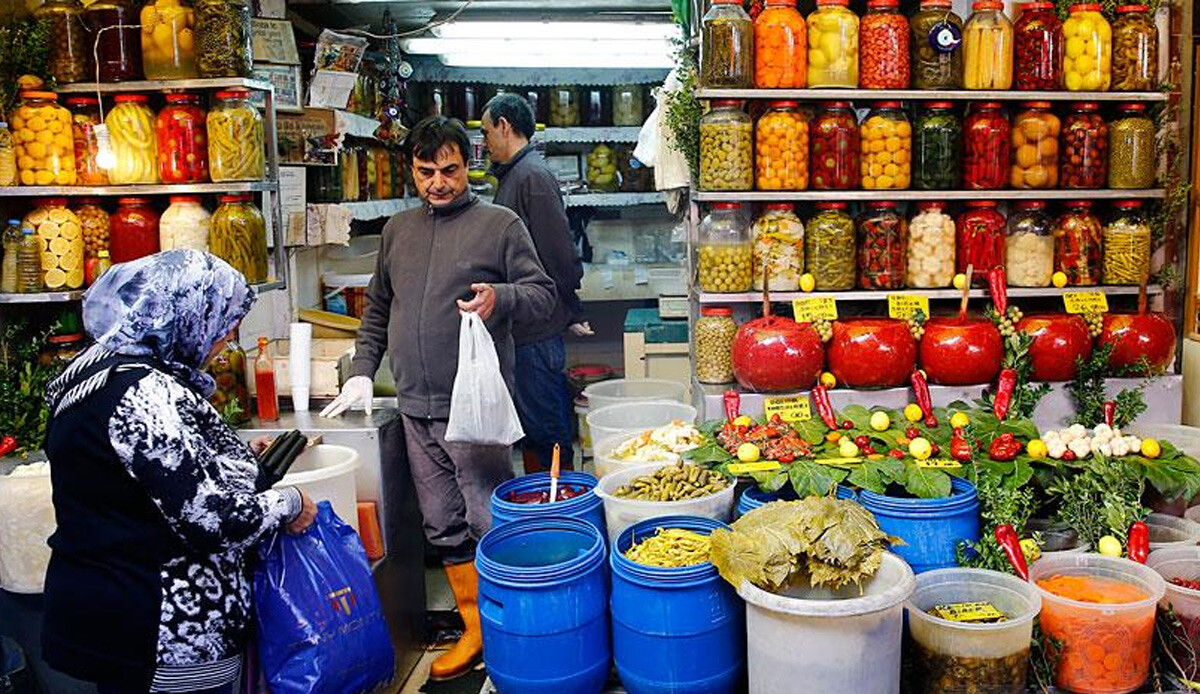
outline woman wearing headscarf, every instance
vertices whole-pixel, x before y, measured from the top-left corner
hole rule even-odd
[[[52,556],[45,586],[44,657],[51,666],[74,677],[97,683],[101,694],[144,694],[148,692],[235,694],[252,606],[243,555],[263,537],[283,527],[297,533],[312,523],[316,506],[294,487],[256,493],[256,455],[221,419],[207,399],[216,386],[203,367],[219,352],[255,298],[242,275],[218,257],[178,249],[112,267],[86,294],[83,306],[84,327],[96,343],[79,355],[46,391],[51,414],[45,449],[50,460],[57,528],[50,541]]]

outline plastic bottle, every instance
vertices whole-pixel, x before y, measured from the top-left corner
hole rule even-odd
[[[36,293],[42,291],[42,276],[41,265],[42,243],[31,227],[23,227],[22,232],[22,239],[20,248],[17,255],[17,293]]]
[[[9,219],[5,227],[2,240],[3,259],[0,263],[0,293],[16,293],[18,289],[18,257],[22,243],[22,233],[19,219]]]
[[[260,421],[274,421],[279,419],[279,406],[273,360],[269,353],[269,339],[261,336],[258,340],[258,355],[255,362],[255,379],[257,392],[256,399],[257,414]]]

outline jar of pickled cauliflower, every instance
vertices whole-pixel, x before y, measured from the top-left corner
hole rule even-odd
[[[1054,269],[1054,241],[1052,220],[1046,212],[1046,203],[1042,201],[1021,201],[1016,203],[1014,212],[1007,219],[1006,258],[1007,281],[1010,286],[1021,287],[1045,287],[1050,285]]]

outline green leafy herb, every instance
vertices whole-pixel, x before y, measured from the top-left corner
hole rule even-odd
[[[1089,428],[1105,421],[1104,404],[1109,398],[1106,387],[1110,374],[1109,358],[1112,350],[1112,345],[1102,345],[1093,350],[1090,356],[1079,360],[1076,377],[1066,387],[1075,402],[1076,415],[1073,421]],[[1113,400],[1116,404],[1113,426],[1122,428],[1133,422],[1147,407],[1144,398],[1144,391],[1150,380],[1146,380],[1136,387],[1120,391]]]
[[[1108,535],[1124,538],[1131,524],[1145,517],[1149,511],[1140,504],[1146,480],[1140,470],[1122,458],[1113,459],[1098,455],[1094,455],[1076,464],[1063,463],[1058,466],[1054,478],[1046,487],[1047,494],[1056,506],[1054,518],[1076,531],[1081,539],[1096,547],[1101,537]]]
[[[17,81],[21,76],[29,74],[48,79],[48,63],[51,29],[50,21],[45,19],[27,18],[0,25],[0,118],[12,111],[18,99]]]
[[[698,68],[695,48],[683,44],[678,52],[677,57],[679,89],[666,94],[666,123],[671,135],[669,144],[685,156],[693,179],[697,179],[699,175],[699,154],[700,148],[699,123],[705,109],[695,95]]]
[[[36,332],[22,319],[6,321],[0,336],[0,435],[13,435],[18,441],[17,452],[23,454],[43,447],[49,413],[44,399],[46,387],[61,371],[59,367],[42,363],[38,357],[46,345],[50,332]]]

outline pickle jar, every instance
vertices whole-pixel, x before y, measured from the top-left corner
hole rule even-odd
[[[1112,72],[1112,29],[1102,12],[1101,4],[1082,3],[1071,6],[1069,15],[1064,24],[1065,47],[1064,70],[1064,84],[1068,91],[1108,91],[1111,82]]]
[[[1083,200],[1066,202],[1064,210],[1054,222],[1055,252],[1055,271],[1065,273],[1069,286],[1091,286],[1100,284],[1102,240],[1102,228],[1099,221],[1092,212],[1092,202]]]
[[[861,126],[862,159],[860,168],[862,188],[870,190],[904,190],[909,188],[911,181],[912,129],[907,116],[899,101],[881,101],[874,104]]]
[[[67,208],[67,198],[46,198],[38,201],[36,208],[24,217],[21,227],[32,229],[37,239],[37,246],[41,248],[40,259],[41,286],[51,291],[80,289],[84,284],[84,245],[81,225],[78,216]]]
[[[714,0],[702,20],[700,50],[700,81],[702,86],[710,88],[750,88],[754,82],[754,27],[751,18],[743,9],[742,0]]]
[[[697,263],[698,285],[702,292],[728,293],[749,291],[753,285],[752,278],[753,252],[747,223],[741,203],[714,203],[698,229]]]
[[[928,102],[920,111],[913,130],[913,187],[922,190],[947,190],[959,188],[961,184],[962,124],[951,102]]]
[[[1050,111],[1050,102],[1025,102],[1013,119],[1011,129],[1012,158],[1011,175],[1011,186],[1016,189],[1037,189],[1056,188],[1059,180],[1058,166],[1060,119]]]
[[[611,125],[612,117],[611,91],[606,87],[593,86],[584,88],[582,92],[581,125],[589,127],[599,127]]]
[[[799,103],[791,101],[776,101],[768,103],[768,109],[759,117],[755,129],[755,177],[758,190],[785,190],[800,191],[808,188],[808,162],[809,142],[808,123],[799,111]]]
[[[764,281],[771,291],[797,291],[800,287],[800,277],[804,271],[804,227],[800,219],[793,211],[790,203],[768,203],[764,211],[754,222],[751,229],[753,241],[753,287],[758,290],[764,290]]]
[[[99,100],[95,97],[75,96],[67,99],[66,104],[71,110],[73,149],[76,171],[76,185],[103,186],[109,183],[107,171],[98,164],[99,144],[96,128],[101,122],[99,112]]]
[[[910,19],[911,37],[911,79],[913,88],[931,90],[948,90],[961,88],[963,69],[962,43],[963,21],[952,9],[952,0],[921,0],[918,12]]]
[[[208,147],[206,115],[200,106],[199,96],[191,94],[167,94],[166,99],[167,105],[158,115],[156,121],[156,135],[158,146],[160,181],[170,184],[208,182]]]
[[[1152,239],[1150,227],[1139,200],[1125,200],[1113,203],[1113,212],[1102,233],[1102,279],[1104,285],[1139,285],[1148,278],[1150,270]]]
[[[1107,124],[1099,113],[1099,105],[1094,102],[1083,102],[1073,104],[1064,122],[1062,131],[1061,182],[1064,189],[1095,189],[1105,187],[1107,180],[1109,140]]]
[[[1055,11],[1054,3],[1038,1],[1022,3],[1020,14],[1014,24],[1014,87],[1019,90],[1051,91],[1061,89],[1063,81],[1064,36],[1062,23]]]
[[[1157,158],[1155,148],[1155,125],[1146,112],[1145,104],[1135,103],[1118,106],[1117,116],[1108,124],[1109,142],[1108,187],[1122,189],[1140,189],[1153,187],[1156,178]]]
[[[211,219],[210,213],[201,205],[199,196],[180,195],[169,197],[169,205],[160,217],[160,249],[163,251],[175,249],[189,249],[204,252],[208,251]]]
[[[209,401],[227,424],[239,424],[249,421],[251,413],[246,374],[246,354],[235,339],[225,341],[223,349],[215,356],[206,369],[215,382],[215,389]]]
[[[91,37],[95,37],[95,51],[99,80],[103,82],[117,82],[139,80],[143,78],[140,34],[138,27],[140,20],[131,0],[99,0],[87,6],[83,14],[85,24]]]
[[[644,109],[643,98],[643,91],[640,85],[621,85],[613,88],[612,105],[612,118],[614,126],[625,127],[640,126],[644,123],[643,114]],[[536,112],[537,107],[536,102],[537,96],[535,92],[531,101],[529,96],[524,95]]]
[[[7,122],[0,122],[0,187],[12,187],[18,184],[16,152],[12,134],[9,130]]]
[[[859,18],[848,7],[848,0],[817,0],[817,8],[807,19],[809,47],[808,56],[808,87],[813,88],[833,87],[838,88],[857,88],[859,80]]]
[[[250,284],[260,284],[267,281],[268,269],[268,253],[265,220],[258,208],[252,203],[250,195],[224,195],[219,197],[219,205],[210,218],[209,243],[210,252],[224,260],[244,275]]]
[[[63,84],[84,81],[88,79],[92,41],[87,34],[83,19],[83,7],[79,0],[48,0],[33,13],[36,18],[49,21],[49,42],[48,71],[58,84]]]
[[[1005,218],[996,209],[997,205],[995,201],[973,200],[966,203],[966,208],[959,216],[956,223],[956,271],[964,274],[969,266],[973,268],[972,284],[983,285],[990,269],[1005,266],[1006,240]]]
[[[160,248],[159,216],[150,205],[147,198],[129,197],[118,199],[118,210],[110,217],[110,238],[109,242],[111,259],[114,264],[132,261],[159,252]]]
[[[110,184],[119,185],[144,184],[157,184],[159,166],[155,133],[155,116],[148,106],[148,97],[142,94],[119,94],[114,97],[115,104],[108,112],[105,119],[113,154],[113,166],[107,171]]]
[[[859,187],[861,172],[861,138],[859,126],[848,101],[823,102],[809,128],[810,146],[809,170],[812,187],[818,190],[851,190]]]
[[[97,257],[101,251],[110,251],[110,215],[101,207],[100,198],[79,198],[74,211],[80,223],[84,247],[84,254],[85,260]]]
[[[260,113],[249,101],[249,94],[247,90],[236,89],[217,93],[215,102],[206,119],[209,173],[213,182],[260,181],[265,177],[265,143],[263,119]]]
[[[910,221],[907,251],[906,285],[915,288],[943,288],[951,284],[956,271],[955,242],[956,238],[954,219],[945,212],[946,204],[939,201],[923,201],[917,205],[917,212]]]
[[[732,316],[732,311],[729,307],[705,306],[701,310],[694,329],[695,341],[694,347],[696,379],[701,383],[710,384],[725,384],[734,382],[734,374],[732,366],[732,346],[737,333],[738,327]]]
[[[867,89],[908,89],[910,82],[910,34],[909,21],[899,12],[899,0],[869,0],[867,13],[862,19],[860,25],[860,86]]]
[[[857,219],[858,239],[858,284],[861,289],[896,289],[904,287],[908,229],[907,219],[897,211],[897,202],[869,202]]]
[[[580,125],[580,105],[578,91],[573,86],[558,86],[550,88],[549,125],[557,127],[572,127]]]
[[[346,202],[358,201],[359,196],[358,159],[360,155],[356,147],[345,147],[340,154],[339,159],[341,201]]]
[[[1157,88],[1158,54],[1159,37],[1157,28],[1149,13],[1148,5],[1122,5],[1117,8],[1117,19],[1113,27],[1112,50],[1112,90],[1117,91],[1151,91]]]
[[[1046,203],[1042,201],[1018,201],[1007,221],[1006,254],[1006,272],[1008,285],[1018,287],[1045,287],[1050,285],[1054,269],[1055,245],[1053,233],[1053,223],[1046,211]]]
[[[700,136],[699,188],[704,190],[748,191],[752,189],[754,181],[753,154],[753,126],[750,116],[743,111],[739,101],[720,100],[713,102],[712,109],[701,118],[699,126]]]
[[[981,0],[972,4],[973,12],[965,24],[963,40],[964,62],[963,87],[969,90],[1009,90],[1013,85],[1014,32],[1012,24],[1004,13],[1003,2],[996,0]]]
[[[195,55],[194,13],[190,0],[150,0],[141,9],[141,45],[143,68],[146,78],[152,80],[190,79],[198,76]]]
[[[51,92],[27,91],[21,93],[22,104],[15,111],[10,122],[14,138],[18,173],[21,184],[27,186],[68,186],[77,184],[71,128],[71,114],[67,109],[57,104],[57,95]]]
[[[1004,188],[1010,179],[1011,139],[1011,125],[999,102],[973,103],[969,110],[964,125],[963,176],[964,187],[971,190],[991,190]]]
[[[196,67],[201,77],[250,77],[253,69],[252,36],[252,13],[249,0],[196,0],[194,9],[195,33],[199,37],[195,50]]]
[[[816,204],[816,213],[808,222],[805,229],[805,257],[807,273],[813,275],[816,290],[826,291],[854,289],[856,261],[854,220],[846,213],[847,204],[842,202],[822,202]]]
[[[755,69],[754,82],[756,87],[761,89],[780,88],[805,88],[807,84],[808,43],[806,22],[795,6],[795,0],[767,0],[765,8],[754,21]]]

